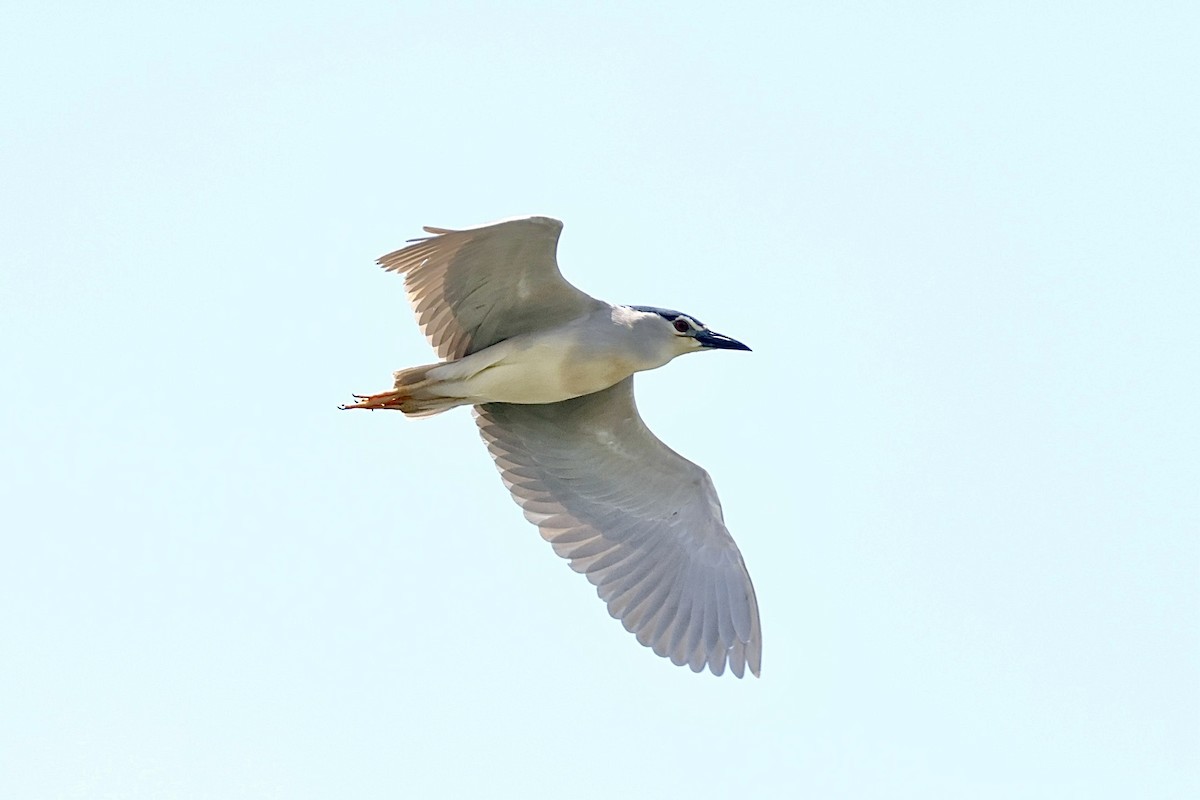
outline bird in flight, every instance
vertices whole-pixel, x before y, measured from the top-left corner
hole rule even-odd
[[[403,274],[408,301],[441,362],[397,371],[392,391],[358,396],[348,409],[395,409],[415,418],[432,415],[460,405],[472,405],[479,430],[512,496],[558,554],[588,578],[614,618],[655,653],[696,671],[760,674],[761,632],[755,592],[740,553],[724,524],[721,507],[708,472],[670,449],[647,428],[634,405],[633,373],[660,367],[682,354],[718,349],[749,350],[743,343],[712,331],[693,316],[666,308],[609,304],[582,292],[562,277],[555,258],[562,222],[534,215],[461,230],[425,227],[428,234],[377,260],[385,270]]]

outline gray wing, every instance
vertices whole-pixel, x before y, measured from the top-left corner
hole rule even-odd
[[[541,405],[486,404],[476,407],[476,418],[483,437],[513,497],[559,555],[594,584],[610,613],[656,653],[699,673],[705,666],[719,676],[727,665],[740,678],[746,665],[758,676],[761,657],[761,631],[754,589],[740,554],[724,524],[721,508],[708,473],[667,447],[644,424],[634,404],[632,377],[607,390],[557,403]]]
[[[407,294],[421,328],[441,359],[457,359],[519,334],[552,327],[579,317],[603,304],[566,282],[558,268],[555,255],[562,222],[546,217],[525,217],[462,230],[425,227],[434,236],[417,239],[407,247],[379,258],[377,263],[389,271],[404,273]]]

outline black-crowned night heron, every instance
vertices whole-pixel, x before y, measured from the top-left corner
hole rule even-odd
[[[463,230],[424,227],[430,235],[378,260],[386,270],[404,274],[406,291],[419,323],[442,362],[398,371],[393,391],[357,397],[356,409],[396,409],[416,418],[471,404],[483,438],[514,498],[555,551],[592,582],[611,613],[642,643],[676,664],[721,675],[727,665],[740,678],[746,668],[760,674],[761,634],[755,592],[739,551],[724,524],[720,503],[707,471],[674,452],[650,432],[638,414],[633,397],[633,373],[659,367],[686,353],[715,349],[750,350],[744,344],[709,330],[694,317],[666,309],[608,304],[582,292],[561,277],[555,255],[562,222],[546,217],[525,217]]]

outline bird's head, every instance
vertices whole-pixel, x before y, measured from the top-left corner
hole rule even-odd
[[[676,355],[704,350],[723,349],[751,351],[748,346],[732,338],[712,331],[694,317],[678,311],[648,306],[630,306],[635,310],[654,316],[650,317],[650,324],[657,335],[668,338]]]

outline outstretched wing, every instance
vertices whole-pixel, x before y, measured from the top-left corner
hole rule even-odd
[[[545,329],[574,319],[604,305],[564,280],[558,268],[555,255],[562,222],[546,217],[524,217],[461,230],[424,227],[432,236],[414,240],[409,246],[379,258],[378,263],[387,270],[405,274],[405,289],[421,328],[441,359],[457,359],[522,333]]]
[[[559,555],[596,586],[611,615],[659,655],[699,672],[706,666],[717,676],[728,666],[740,678],[746,666],[758,676],[761,657],[761,633],[755,592],[739,551],[724,525],[721,508],[709,474],[666,446],[643,424],[634,402],[631,377],[608,389],[562,402],[542,405],[489,404],[476,406],[476,418],[483,437],[513,497]]]

